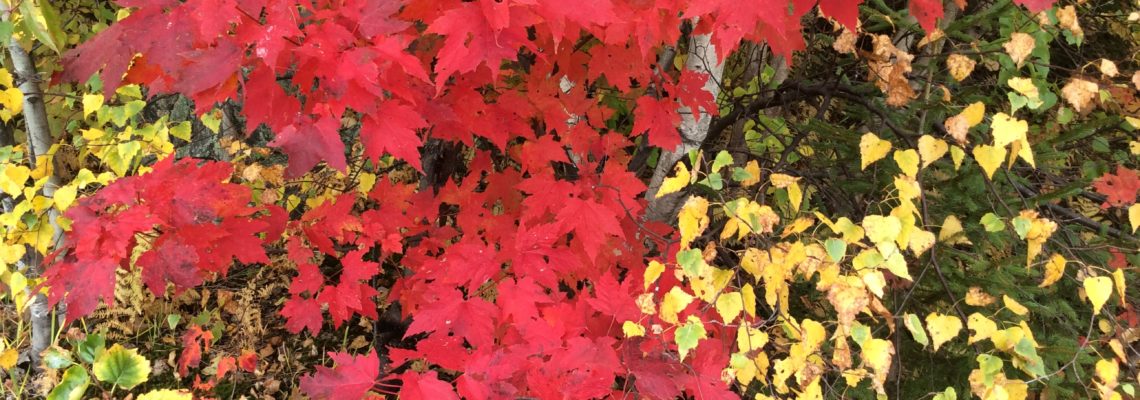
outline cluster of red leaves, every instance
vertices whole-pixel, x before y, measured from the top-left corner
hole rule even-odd
[[[1094,181],[1093,186],[1097,192],[1106,196],[1105,204],[1101,205],[1105,207],[1114,206],[1127,206],[1136,202],[1137,196],[1140,192],[1140,175],[1134,170],[1122,166],[1118,166],[1115,174],[1107,173]]]
[[[235,259],[242,263],[263,263],[269,261],[262,247],[262,233],[272,240],[279,236],[283,224],[273,224],[250,205],[250,189],[241,185],[223,183],[234,172],[229,164],[217,162],[201,163],[188,159],[174,162],[172,158],[157,163],[151,173],[119,179],[93,196],[83,199],[64,214],[72,221],[73,230],[64,247],[58,250],[58,261],[45,271],[46,285],[51,287],[49,300],[53,305],[65,299],[68,305],[66,317],[70,320],[92,313],[101,299],[109,303],[114,301],[115,269],[129,267],[133,250],[141,244],[146,248],[133,264],[141,270],[143,283],[156,295],[164,294],[168,283],[172,283],[176,292],[199,285],[212,274],[225,275]]]
[[[110,300],[115,268],[126,264],[137,240],[147,238],[150,248],[138,261],[148,285],[158,293],[171,281],[177,289],[198,285],[207,273],[224,273],[234,258],[243,263],[267,262],[261,245],[283,245],[298,271],[282,311],[291,332],[320,332],[327,313],[336,327],[356,315],[376,318],[375,290],[369,283],[389,256],[400,254],[400,265],[412,273],[396,282],[389,295],[414,319],[406,334],[421,336],[414,349],[390,349],[394,366],[418,358],[459,378],[445,383],[434,371],[401,373],[400,395],[407,398],[590,398],[610,395],[618,378],[625,378],[626,390],[661,399],[699,393],[704,398],[736,398],[722,378],[735,328],[709,324],[710,336],[684,363],[677,356],[671,330],[624,340],[620,325],[628,319],[669,326],[637,308],[649,239],[669,234],[670,227],[639,224],[646,185],[626,168],[635,139],[648,131],[648,144],[670,148],[679,144],[680,106],[716,113],[718,107],[699,73],[654,74],[658,49],[678,42],[682,21],[696,21],[693,34],[711,34],[721,59],[736,49],[741,40],[766,41],[775,52],[788,56],[804,46],[800,24],[817,0],[766,0],[744,7],[730,0],[603,0],[580,2],[553,0],[319,0],[305,3],[288,0],[119,0],[132,14],[67,54],[63,79],[79,81],[100,72],[108,94],[124,82],[145,84],[151,93],[176,92],[192,97],[201,113],[225,98],[243,101],[249,129],[265,124],[277,135],[271,144],[289,156],[288,175],[299,176],[321,162],[341,171],[347,168],[341,120],[357,120],[365,155],[374,160],[387,153],[422,170],[419,148],[427,137],[474,147],[464,179],[449,180],[437,194],[381,179],[365,200],[348,193],[289,222],[281,209],[272,207],[264,216],[250,206],[248,189],[223,183],[231,172],[224,164],[165,161],[150,174],[121,180],[73,209],[74,238],[47,274],[53,302],[68,298],[70,319],[91,312],[99,298]],[[353,399],[381,389],[379,360],[374,352],[361,356],[331,353],[336,368],[319,367],[300,384],[314,398]],[[860,1],[821,0],[820,11],[854,30]],[[618,109],[633,109],[632,133],[614,132],[609,124]],[[622,93],[628,105],[603,104],[589,88],[602,85]],[[933,26],[934,2],[913,0],[923,27]],[[678,281],[669,276],[661,278],[655,301]],[[339,273],[316,264],[327,256],[340,260]],[[709,321],[716,317],[693,306],[683,312]],[[651,82],[669,96],[641,96]],[[556,174],[556,164],[574,166],[574,176]]]

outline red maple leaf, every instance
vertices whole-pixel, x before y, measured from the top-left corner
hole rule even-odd
[[[237,359],[237,363],[238,367],[247,372],[253,373],[256,369],[258,364],[258,354],[250,350],[243,350],[241,354]]]
[[[819,5],[820,11],[825,15],[834,19],[849,30],[853,32],[857,31],[858,21],[858,7],[864,0],[820,0]]]
[[[320,333],[323,321],[321,303],[314,298],[304,298],[294,296],[286,301],[280,312],[280,314],[286,318],[285,328],[292,333],[299,333],[307,327],[312,334]]]
[[[675,89],[676,96],[681,103],[695,113],[700,110],[714,116],[719,114],[719,110],[717,106],[713,94],[704,88],[710,79],[709,74],[688,69],[682,72]]]
[[[142,254],[138,259],[137,265],[142,266],[142,280],[155,296],[161,296],[166,290],[167,282],[174,283],[175,293],[190,287],[196,286],[202,283],[203,279],[197,266],[198,258],[195,248],[182,243],[176,237],[159,241],[155,247]]]
[[[649,144],[671,151],[681,144],[681,139],[678,129],[681,119],[677,111],[677,104],[669,99],[656,99],[650,96],[644,96],[637,99],[637,107],[634,111],[634,123],[631,134],[637,136],[648,131]]]
[[[283,128],[269,145],[280,148],[290,157],[286,171],[286,175],[291,178],[300,176],[322,161],[327,162],[330,167],[342,171],[348,171],[344,152],[345,148],[339,134],[339,120],[330,116],[324,116],[317,119],[305,118],[300,118],[290,125]]]
[[[209,348],[214,338],[212,332],[208,330],[204,330],[198,325],[191,325],[182,337],[182,341],[183,349],[179,357],[178,364],[179,375],[183,377],[188,376],[188,371],[190,367],[197,367],[201,360],[203,351],[209,351]]]
[[[421,307],[416,313],[404,336],[406,338],[416,334],[432,331],[448,331],[465,338],[473,347],[478,348],[492,345],[494,321],[498,318],[499,308],[492,304],[480,298],[463,299],[463,294],[456,289],[438,292],[434,301]]]
[[[398,398],[412,400],[458,400],[459,398],[450,384],[446,382],[439,380],[435,371],[429,371],[425,373],[420,373],[412,371],[408,371],[400,375],[402,381],[402,385],[398,394]]]
[[[597,254],[604,248],[604,244],[610,236],[625,238],[620,225],[617,213],[592,199],[571,198],[565,202],[563,208],[557,212],[556,220],[560,221],[563,228],[566,232],[573,231],[576,237],[581,243],[591,262],[597,258]]]
[[[937,28],[937,20],[942,18],[944,14],[942,0],[910,0],[909,5],[910,14],[916,18],[919,24],[927,34],[934,32]]]
[[[1129,205],[1135,203],[1137,194],[1140,189],[1140,174],[1135,170],[1130,169],[1123,166],[1118,166],[1115,174],[1107,173],[1094,181],[1093,186],[1098,192],[1106,196],[1106,203],[1102,206],[1116,206],[1120,207]]]
[[[1035,14],[1053,7],[1056,0],[1014,0],[1014,3],[1024,6],[1030,13]]]
[[[378,111],[368,115],[364,120],[364,124],[361,130],[361,140],[365,147],[365,154],[374,161],[380,158],[385,152],[405,161],[421,172],[423,171],[418,147],[422,146],[422,142],[415,130],[426,127],[427,123],[416,110],[408,106],[394,102],[385,102],[380,107]]]
[[[318,366],[313,374],[300,377],[300,389],[314,400],[360,400],[373,387],[380,375],[380,361],[374,349],[367,354],[356,356],[344,353],[329,352],[328,356],[337,364],[333,368]]]

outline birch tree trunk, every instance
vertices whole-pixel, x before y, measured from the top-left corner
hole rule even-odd
[[[8,44],[7,49],[12,61],[13,70],[18,87],[24,95],[22,112],[25,125],[30,166],[34,169],[41,156],[47,156],[53,142],[40,85],[41,79],[32,57],[14,37]],[[52,314],[45,295],[37,293],[32,299],[29,306],[32,330],[30,357],[35,365],[39,364],[40,353],[50,345],[53,332]],[[57,221],[59,214],[55,208],[50,208],[47,215],[53,231],[51,248],[57,248],[63,239],[63,232]],[[42,273],[43,255],[33,253],[27,263],[27,276],[36,277]],[[42,190],[42,195],[51,198],[60,186],[59,178],[52,173]],[[0,10],[4,21],[11,21],[11,10],[6,2],[0,2]],[[45,157],[44,162],[50,162]]]
[[[705,110],[694,110],[682,105],[677,109],[682,119],[680,129],[683,143],[671,151],[662,151],[650,182],[646,195],[649,202],[646,212],[646,219],[667,221],[672,219],[682,204],[686,196],[682,193],[674,193],[660,197],[656,196],[664,180],[672,170],[674,165],[689,152],[700,147],[708,136],[712,116]],[[689,44],[689,55],[684,66],[684,69],[708,74],[708,79],[703,87],[711,93],[714,99],[718,97],[724,69],[714,45],[710,41],[711,35],[692,35]]]

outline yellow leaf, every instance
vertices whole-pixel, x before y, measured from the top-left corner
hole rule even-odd
[[[938,241],[943,242],[949,245],[962,244],[972,244],[965,236],[963,226],[960,220],[955,215],[948,215],[943,222],[938,235]]]
[[[77,195],[77,189],[72,183],[56,189],[53,195],[53,199],[57,208],[61,211],[66,211],[75,200]]]
[[[906,150],[895,150],[893,157],[894,159],[904,174],[911,177],[915,177],[919,168],[919,153],[913,149],[908,149]]]
[[[918,139],[918,151],[922,160],[922,166],[925,168],[935,161],[943,157],[949,149],[947,142],[929,135],[924,135]]]
[[[1023,316],[1029,313],[1029,310],[1014,299],[1008,296],[1003,294],[1003,302],[1004,306],[1016,315]]]
[[[950,149],[951,157],[953,161],[956,171],[959,169],[965,156],[965,152],[961,147],[957,146],[952,146]]]
[[[665,178],[656,195],[659,198],[668,194],[675,193],[688,186],[691,180],[691,175],[685,164],[682,162],[678,162],[674,169],[674,177]]]
[[[644,285],[644,289],[647,290],[660,276],[664,270],[665,266],[660,262],[656,260],[651,260],[643,275]]]
[[[935,352],[939,349],[941,345],[957,336],[962,328],[962,322],[958,317],[936,313],[931,313],[926,318],[927,328],[930,334]]]
[[[651,292],[647,293],[643,293],[636,298],[635,302],[642,314],[653,315],[657,314],[656,303],[654,299],[654,293]]]
[[[881,139],[873,133],[868,132],[862,136],[860,143],[861,167],[865,170],[867,166],[885,157],[890,151],[892,147],[891,142]]]
[[[676,324],[679,322],[677,314],[684,309],[693,301],[693,297],[680,288],[675,286],[664,296],[659,312],[661,319],[672,324]]]
[[[1094,314],[1098,314],[1103,306],[1111,295],[1113,284],[1111,278],[1101,276],[1099,277],[1089,277],[1084,280],[1083,285],[1085,292],[1093,306]]]
[[[989,339],[997,330],[997,326],[995,322],[983,315],[975,312],[968,317],[967,324],[967,328],[975,332],[968,338],[968,344],[973,344],[979,341]]]
[[[23,191],[25,184],[31,176],[31,170],[25,166],[10,164],[5,164],[3,172],[0,176],[0,190],[13,197],[18,197]]]
[[[748,353],[754,350],[762,349],[769,341],[769,337],[767,333],[760,329],[755,328],[748,324],[744,324],[737,332],[736,342],[740,353]]]
[[[1020,69],[1026,59],[1032,52],[1035,46],[1035,40],[1031,35],[1019,32],[1011,33],[1010,40],[1006,43],[1003,46],[1007,53]]]
[[[867,237],[871,242],[876,244],[884,242],[893,241],[898,237],[902,229],[901,221],[896,216],[869,215],[864,218],[862,225],[865,230]]]
[[[755,160],[750,160],[743,169],[749,174],[750,178],[741,181],[741,185],[744,187],[749,187],[756,184],[760,182],[761,178],[761,171],[758,162]]]
[[[975,102],[966,107],[963,111],[957,114],[965,118],[968,127],[973,127],[984,120],[985,106],[983,102],[979,101],[980,102]]]
[[[18,351],[14,348],[9,348],[0,353],[0,369],[9,370],[13,368],[16,364],[18,360]]]
[[[23,100],[23,93],[18,88],[13,87],[0,91],[0,104],[13,115],[19,114],[22,112]]]
[[[1007,84],[1018,93],[1028,98],[1031,103],[1040,102],[1040,95],[1039,90],[1033,83],[1031,79],[1018,77],[1008,79]]]
[[[685,204],[679,214],[678,226],[681,234],[681,249],[687,249],[692,240],[701,234],[709,226],[708,208],[709,202],[701,197],[693,196],[688,198]]]
[[[1097,376],[1105,386],[1114,387],[1118,384],[1119,374],[1119,365],[1115,359],[1102,359],[1097,361],[1095,368]]]
[[[633,321],[624,321],[622,328],[624,335],[628,338],[635,337],[644,336],[646,331],[644,327],[637,323]]]
[[[993,116],[991,127],[992,133],[994,137],[994,146],[1003,147],[1014,142],[1025,138],[1028,131],[1028,122],[1014,118],[1004,113],[998,113]]]
[[[788,188],[791,185],[796,183],[800,178],[785,174],[777,173],[773,173],[769,178],[771,183],[773,187],[780,189]]]
[[[21,244],[10,245],[2,242],[0,242],[0,263],[11,264],[16,264],[19,259],[22,258],[26,251],[26,247]]]
[[[952,77],[957,81],[962,81],[970,75],[976,66],[976,62],[969,57],[959,54],[952,54],[947,59],[946,63]]]
[[[96,111],[103,106],[104,102],[104,96],[101,94],[86,94],[82,96],[83,117],[85,118]]]
[[[183,390],[179,391],[167,389],[163,389],[161,390],[155,390],[139,396],[136,400],[193,400],[192,394]]]
[[[875,338],[865,341],[862,346],[862,358],[865,364],[873,370],[872,382],[877,390],[881,390],[883,384],[886,380],[892,363],[892,356],[895,351],[893,345],[890,341]]]
[[[803,197],[803,192],[798,183],[794,182],[787,187],[789,201],[793,211],[799,212]]]
[[[1125,279],[1124,274],[1122,269],[1115,269],[1112,274],[1113,280],[1118,297],[1119,296],[1122,307],[1126,306],[1125,299],[1125,290],[1126,292]]]
[[[1064,271],[1067,261],[1061,254],[1054,253],[1046,264],[1045,267],[1044,280],[1038,287],[1048,287],[1060,280],[1063,276]]]
[[[1128,212],[1128,217],[1132,228],[1132,232],[1135,233],[1140,226],[1140,203],[1136,203],[1129,207]]]
[[[917,258],[934,245],[936,239],[935,235],[931,232],[923,230],[917,230],[912,232],[908,243],[908,247]]]
[[[880,270],[868,269],[863,269],[860,277],[869,290],[877,297],[882,298],[886,284],[885,276]]]
[[[987,145],[979,145],[974,147],[973,154],[975,159],[986,173],[987,177],[991,179],[995,171],[1002,163],[1007,153],[1005,147],[998,147]]]
[[[756,317],[756,300],[755,289],[750,283],[746,283],[741,289],[741,294],[745,312],[751,317]]]
[[[814,224],[815,220],[809,216],[797,218],[792,224],[787,225],[781,235],[782,238],[795,234],[801,233],[808,229]]]
[[[715,307],[722,320],[727,324],[732,324],[739,315],[743,309],[743,301],[741,294],[737,292],[727,292],[718,296]]]
[[[980,287],[970,287],[965,297],[965,302],[969,305],[979,307],[987,306],[995,302],[996,298],[983,291]]]
[[[4,68],[0,68],[0,85],[7,87],[13,87],[15,86],[13,77],[9,71]]]

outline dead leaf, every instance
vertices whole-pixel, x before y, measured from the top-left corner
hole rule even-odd
[[[1011,34],[1010,40],[1003,45],[1007,53],[1019,68],[1023,65],[1025,61],[1035,48],[1035,40],[1031,35],[1020,32],[1016,32]]]
[[[976,66],[976,62],[972,59],[970,57],[959,54],[953,54],[948,57],[946,62],[952,77],[957,81],[963,81],[970,75]]]
[[[1063,87],[1061,92],[1064,99],[1073,106],[1077,112],[1083,112],[1091,109],[1089,106],[1096,97],[1099,87],[1096,83],[1082,79],[1077,78],[1073,78]]]

